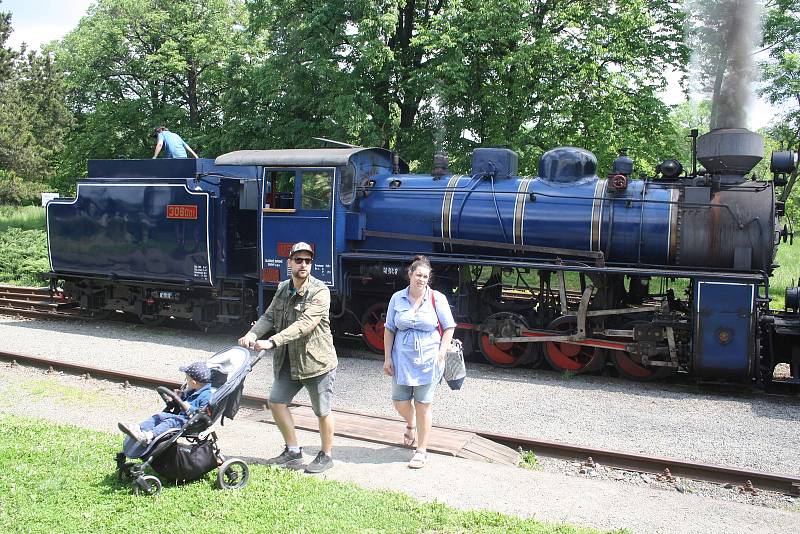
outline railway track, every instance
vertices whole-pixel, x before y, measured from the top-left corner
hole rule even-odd
[[[575,461],[591,459],[607,466],[625,470],[662,475],[667,473],[689,479],[718,483],[727,483],[755,489],[773,491],[789,495],[800,495],[800,478],[759,471],[746,470],[733,467],[685,461],[674,458],[656,457],[613,450],[587,447],[517,436],[498,434],[471,429],[438,426],[439,429],[473,433],[494,442],[524,451],[533,451],[536,455]],[[148,386],[164,385],[170,387],[180,387],[179,382],[150,376],[117,371],[9,352],[0,352],[0,359],[90,377],[108,379]],[[265,396],[243,395],[243,403],[255,408],[263,408],[269,402]],[[346,410],[336,411],[361,417],[386,419],[386,417]],[[379,436],[368,441],[384,442]],[[395,443],[385,442],[390,445]]]
[[[0,314],[14,315],[37,318],[74,318],[81,315],[75,304],[66,300],[63,296],[52,298],[49,289],[2,285],[0,289]]]

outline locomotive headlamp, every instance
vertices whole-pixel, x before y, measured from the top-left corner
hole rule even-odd
[[[674,159],[667,159],[657,166],[657,171],[661,173],[663,177],[669,179],[673,179],[679,177],[683,171],[683,168],[680,162]]]
[[[716,332],[717,339],[720,344],[724,345],[729,344],[733,337],[733,333],[732,330],[722,327],[724,328],[719,328]]]
[[[772,153],[770,164],[770,172],[787,174],[796,170],[798,165],[798,154],[795,152],[790,150],[788,151],[777,151]]]

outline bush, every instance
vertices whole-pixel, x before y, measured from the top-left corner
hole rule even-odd
[[[49,261],[47,251],[47,240],[45,230],[26,230],[11,227],[0,234],[0,283],[10,283],[20,285],[41,285],[42,281],[36,274],[49,271]]]
[[[0,203],[20,205],[29,204],[39,204],[41,200],[41,193],[48,191],[49,187],[42,183],[24,180],[12,172],[0,169]]]

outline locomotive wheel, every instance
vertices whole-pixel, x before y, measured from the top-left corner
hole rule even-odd
[[[676,374],[677,369],[672,367],[664,367],[646,366],[642,364],[640,355],[622,350],[613,350],[611,355],[614,365],[620,376],[630,380],[642,382],[656,381],[667,378]],[[625,329],[632,329],[638,324],[646,324],[646,322],[640,321],[626,324]]]
[[[485,321],[481,328],[480,341],[480,350],[485,359],[492,365],[509,368],[528,363],[538,366],[542,360],[542,355],[537,343],[515,343],[511,342],[501,343],[491,343],[490,336],[486,331],[492,332],[497,337],[516,337],[518,329],[527,329],[528,327],[523,317],[513,313],[505,312],[500,312],[492,315]]]
[[[385,318],[387,309],[387,304],[383,302],[378,302],[369,307],[363,315],[361,320],[363,337],[364,342],[367,348],[373,352],[380,354],[384,354],[384,342],[383,342]]]
[[[600,371],[605,363],[606,355],[604,350],[599,348],[564,342],[545,342],[545,357],[552,368],[558,371],[569,371],[577,374]],[[569,331],[575,329],[577,318],[570,316],[563,316],[552,321],[548,327],[549,330]]]

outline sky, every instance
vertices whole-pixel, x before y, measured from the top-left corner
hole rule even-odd
[[[43,44],[52,40],[61,38],[76,26],[94,0],[0,0],[0,11],[12,13],[12,33],[7,44],[13,48],[19,48],[23,41],[32,49],[37,49]],[[769,124],[777,112],[767,103],[757,99],[749,113],[750,129],[757,129]],[[671,105],[684,101],[684,97],[677,82],[679,76],[671,74],[668,78],[670,83],[666,92],[661,95],[661,100]]]

